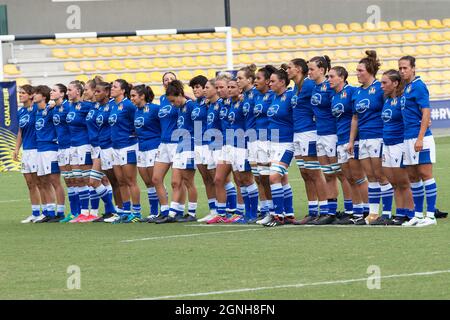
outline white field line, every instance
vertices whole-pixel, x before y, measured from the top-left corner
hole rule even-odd
[[[235,233],[239,232],[258,231],[262,230],[262,228],[254,228],[252,229],[245,229],[237,230],[225,231],[211,232],[201,233],[187,234],[183,234],[164,236],[146,238],[136,239],[127,240],[119,241],[122,243],[128,243],[142,241],[156,240],[160,240],[178,238],[192,237],[209,235],[218,234]]]
[[[137,300],[149,300],[172,299],[217,295],[234,293],[249,292],[290,288],[299,288],[311,286],[322,286],[331,285],[352,283],[359,282],[366,282],[369,278],[355,278],[357,279],[338,280],[334,280],[318,282],[290,284],[271,286],[248,288],[233,289],[229,290],[216,291],[193,293],[163,296],[147,298],[142,298]],[[415,273],[403,274],[398,274],[383,276],[381,276],[377,279],[387,279],[400,278],[411,277],[428,276],[447,273],[450,273],[450,269],[448,270],[432,271]]]
[[[411,229],[407,227],[395,226],[379,226],[363,225],[359,226],[355,225],[283,225],[285,226],[269,227],[265,227],[261,226],[261,228],[268,230],[292,228],[356,228],[354,229],[365,228],[378,229],[382,228],[397,229]],[[209,228],[216,227],[242,227],[246,228],[251,227],[255,227],[255,225],[235,224],[209,224],[211,225],[205,224],[189,224],[184,227],[211,227]]]
[[[8,200],[0,200],[0,203],[4,203],[17,202],[25,201],[29,201],[29,199],[12,199]]]

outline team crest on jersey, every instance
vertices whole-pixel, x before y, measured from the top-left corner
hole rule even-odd
[[[135,128],[139,128],[138,129],[143,127],[144,125],[144,119],[143,117],[140,117],[136,118],[134,122]]]
[[[30,112],[33,110],[33,106],[31,106],[27,108],[27,111]]]
[[[386,109],[384,110],[383,111],[381,117],[382,118],[384,122],[389,122],[392,118],[392,110],[390,109]]]
[[[376,91],[375,87],[371,87],[370,91],[369,89],[369,94],[375,94],[376,92]]]
[[[149,107],[147,106],[145,106],[143,111],[144,113],[148,113],[149,111]]]
[[[103,110],[106,112],[110,111],[109,110],[109,104],[106,104]]]
[[[86,120],[88,121],[92,119],[95,112],[94,110],[90,110],[88,114],[87,115]]]
[[[392,99],[390,104],[392,105],[390,106],[395,106],[397,103],[397,98],[394,98]]]
[[[214,107],[214,109],[215,111],[219,110],[219,105],[217,102]]]
[[[222,120],[226,118],[228,111],[226,107],[222,107],[220,110],[219,115],[220,119],[222,119]]]
[[[245,116],[249,113],[250,109],[250,105],[247,101],[243,106],[243,112]]]
[[[118,109],[120,111],[124,110],[123,109],[123,104],[121,104],[123,103],[119,104]]]
[[[338,118],[344,113],[345,109],[344,105],[342,103],[338,103],[338,104],[332,106],[332,112],[333,116],[337,117]]]
[[[95,105],[95,108],[98,109],[99,109],[100,105],[101,104],[97,102]]]
[[[63,106],[61,105],[59,109],[58,108],[58,112],[63,112],[64,110]]]
[[[75,108],[77,111],[81,110],[81,105],[79,102],[75,107]]]
[[[283,102],[286,100],[286,96],[284,93],[281,99],[282,103]]]
[[[235,109],[238,109],[240,106],[240,102],[238,101],[235,105]]]
[[[250,92],[248,96],[250,99],[253,99],[254,95],[253,92]]]
[[[326,92],[327,88],[326,84],[323,84],[320,90],[322,92]]]
[[[265,95],[263,99],[263,101],[267,101],[268,100],[270,95],[268,93],[266,94]]]
[[[271,105],[268,110],[267,112],[267,116],[270,117],[271,117],[277,114],[278,111],[280,107],[279,105]]]
[[[47,116],[48,110],[46,109],[44,109],[42,113],[43,116]]]
[[[412,89],[412,87],[413,86],[409,85],[408,86],[406,89],[406,93],[410,93]]]
[[[345,99],[347,96],[347,94],[345,90],[341,93],[341,99]]]

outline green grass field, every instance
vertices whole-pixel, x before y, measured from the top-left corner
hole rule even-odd
[[[201,226],[197,223],[160,225],[148,224],[114,225],[100,224],[68,225],[53,224],[23,225],[19,222],[30,213],[25,182],[19,173],[6,173],[0,175],[0,299],[134,299],[162,297],[184,299],[450,299],[450,224],[448,219],[439,219],[437,226],[423,228],[379,227],[289,227],[267,228],[256,226]],[[450,207],[450,138],[438,138],[435,174],[438,184],[438,208],[447,211]],[[307,208],[303,184],[296,167],[292,166],[290,172],[291,184],[294,188],[296,217],[304,216]],[[81,274],[81,289],[72,291],[67,288],[68,268],[72,265],[80,266]],[[380,289],[369,290],[367,284],[368,266],[379,266],[381,274]],[[207,205],[204,189],[197,174],[199,190],[200,217],[206,213]],[[146,194],[142,193],[144,213],[148,210]],[[433,271],[446,272],[424,274]]]

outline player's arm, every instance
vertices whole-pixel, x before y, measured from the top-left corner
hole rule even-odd
[[[355,141],[358,130],[358,115],[356,114],[354,114],[352,118],[351,125],[350,136],[348,145],[347,149],[348,153],[353,155],[354,151],[354,141]]]
[[[17,136],[15,150],[13,152],[13,157],[14,161],[18,161],[18,157],[21,145],[22,145],[22,132],[21,128],[19,128]]]
[[[423,148],[423,140],[426,132],[430,124],[431,115],[430,117],[431,112],[429,108],[422,108],[422,114],[421,125],[419,133],[417,140],[415,144],[415,150],[416,152],[420,152]]]

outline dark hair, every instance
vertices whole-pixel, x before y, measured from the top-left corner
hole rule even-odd
[[[256,65],[254,64],[250,64],[250,65],[240,68],[239,71],[243,71],[246,78],[251,78],[253,83],[256,77],[255,73],[257,69]]]
[[[26,84],[20,87],[20,89],[21,89],[27,93],[29,95],[33,95],[35,92],[35,88],[32,86],[28,84]]]
[[[124,96],[128,98],[130,98],[130,92],[132,87],[126,80],[122,79],[118,79],[114,81],[117,82],[120,84],[120,87],[123,91],[124,89]]]
[[[381,64],[378,58],[377,59],[377,54],[375,50],[367,50],[366,52],[365,50],[366,57],[360,60],[359,62],[360,64],[364,64],[366,69],[368,73],[374,76],[376,76],[377,73]]]
[[[272,65],[266,65],[258,70],[258,72],[261,72],[266,80],[270,79],[270,77],[273,73],[277,71],[276,67],[275,67]]]
[[[325,71],[325,75],[331,68],[331,61],[329,57],[330,56],[324,55],[322,56],[317,56],[313,57],[310,61],[307,62],[315,62],[315,63],[318,68],[323,68]]]
[[[153,91],[150,86],[147,86],[143,84],[135,86],[133,86],[131,90],[134,90],[140,96],[144,95],[145,97],[145,101],[148,103],[152,103],[153,100],[155,96]]]
[[[50,94],[51,90],[48,86],[44,85],[40,85],[35,88],[35,94],[41,94],[45,99],[45,100],[47,104],[50,100]]]
[[[302,77],[300,81],[297,85],[298,90],[299,92],[302,88],[302,87],[304,80],[307,76],[309,69],[305,60],[301,58],[296,58],[291,60],[291,64],[292,62],[296,67],[300,68],[302,73]]]
[[[406,56],[404,56],[399,59],[399,61],[401,60],[405,60],[409,61],[411,67],[414,68],[415,68],[415,61],[416,61],[415,57],[408,55]]]
[[[107,92],[110,92],[111,90],[111,83],[103,81],[104,82],[100,82],[96,84],[98,85],[95,87],[100,87],[104,88]]]
[[[184,96],[183,82],[182,84],[182,82],[178,80],[173,80],[175,81],[170,82],[166,90],[166,96]]]
[[[278,69],[272,74],[275,74],[279,79],[284,81],[286,86],[288,86],[290,82],[288,75],[286,69],[287,71],[287,66],[286,64],[282,64],[280,67],[280,69]]]
[[[204,89],[206,84],[208,81],[208,80],[205,76],[201,75],[198,75],[191,79],[189,83],[189,87],[193,88],[197,85],[199,85]]]
[[[56,86],[54,87],[58,87],[58,90],[63,93],[63,100],[64,100],[68,99],[67,92],[67,88],[64,84],[58,83],[54,85]]]
[[[103,82],[103,78],[100,76],[98,75],[93,78],[94,79],[89,80],[86,82],[86,86],[88,86],[92,89],[94,90],[99,83]]]
[[[164,79],[166,75],[171,74],[176,78],[174,79],[177,79],[176,74],[174,72],[168,71],[169,72],[165,72],[162,77],[162,81],[164,82]]]
[[[403,90],[404,86],[404,82],[403,82],[400,74],[398,70],[392,69],[391,69],[384,72],[383,75],[386,75],[390,80],[394,82],[397,81],[398,83],[398,85],[395,91],[395,96],[397,97],[401,95],[402,95]]]
[[[344,67],[340,66],[337,66],[333,67],[329,70],[333,70],[336,71],[337,75],[342,78],[343,78],[345,82],[347,82],[348,74],[348,72]]]
[[[80,91],[80,96],[82,96],[84,92],[85,84],[83,81],[75,80],[71,82],[70,81],[69,85],[72,85],[76,87],[76,89]]]

